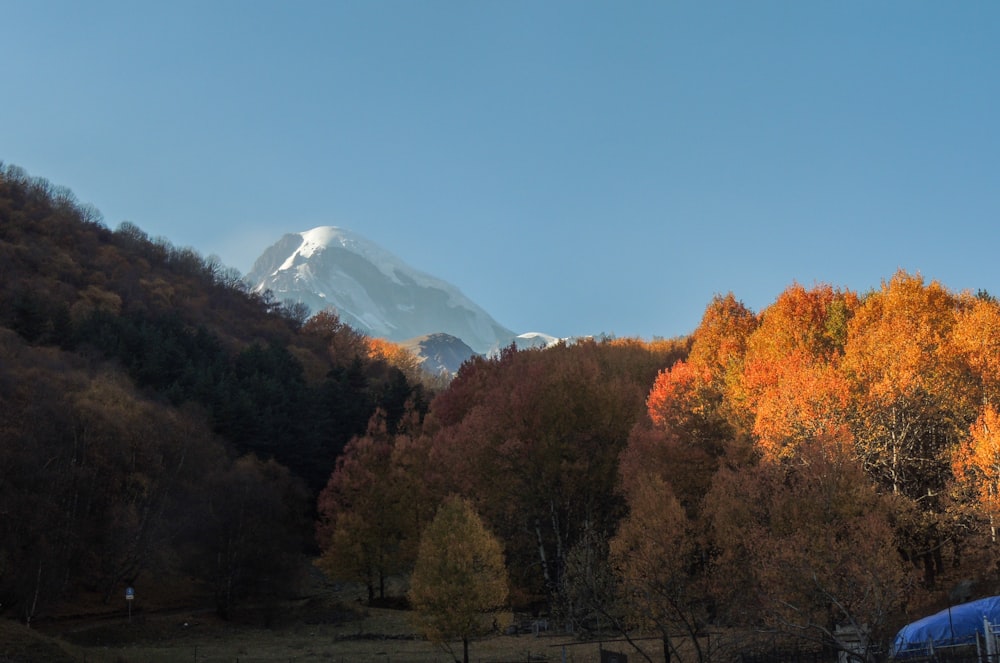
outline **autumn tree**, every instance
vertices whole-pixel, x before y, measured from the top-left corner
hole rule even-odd
[[[568,554],[586,530],[612,532],[624,509],[621,497],[616,492],[618,458],[635,423],[644,416],[644,398],[658,370],[683,356],[684,346],[648,346],[637,343],[587,341],[540,350],[505,349],[497,358],[467,361],[447,390],[436,398],[426,419],[432,472],[427,478],[443,495],[453,491],[472,500],[505,542],[514,587],[526,598],[549,597],[558,590]]]
[[[889,619],[908,592],[907,573],[897,553],[897,541],[893,525],[893,497],[880,496],[848,449],[836,440],[817,440],[802,446],[794,459],[782,461],[764,460],[754,466],[721,470],[706,501],[706,514],[712,523],[711,536],[718,553],[713,563],[714,593],[733,622],[773,629],[786,635],[841,647],[837,626],[852,626],[860,632],[868,628],[875,640],[883,636]]]
[[[392,439],[392,450],[389,464],[390,474],[388,480],[391,492],[398,500],[395,518],[399,527],[397,555],[403,569],[412,570],[418,551],[421,532],[433,518],[440,503],[440,496],[427,479],[441,468],[434,468],[427,452],[430,439],[423,433],[422,412],[409,407]]]
[[[302,330],[303,334],[317,339],[325,344],[331,360],[338,365],[347,365],[356,357],[367,355],[367,337],[341,321],[336,312],[331,308],[317,313],[304,323]]]
[[[881,489],[908,500],[911,505],[902,511],[912,515],[899,519],[902,551],[916,564],[923,564],[927,588],[944,569],[945,542],[960,540],[961,531],[949,531],[942,503],[951,474],[950,453],[967,432],[975,417],[975,383],[966,379],[950,339],[961,301],[938,282],[925,283],[922,277],[899,271],[878,290],[865,296],[849,323],[842,368],[850,388],[849,416],[856,452],[866,471]]]
[[[398,344],[384,339],[368,338],[366,342],[367,353],[370,359],[383,361],[397,368],[410,380],[415,383],[427,377],[423,374],[421,367],[421,358],[412,351]]]
[[[968,436],[960,442],[952,457],[952,466],[957,482],[959,500],[955,507],[959,514],[967,510],[972,524],[986,524],[982,539],[989,558],[998,559],[996,524],[1000,511],[1000,416],[998,412],[1000,393],[1000,304],[993,298],[986,295],[966,299],[966,305],[961,308],[951,336],[951,342],[957,358],[966,369],[967,382],[977,386],[976,395],[980,403],[978,418],[970,427]]]
[[[703,580],[704,566],[701,547],[689,524],[689,520],[681,504],[665,481],[652,472],[638,477],[629,488],[629,512],[610,544],[610,565],[616,571],[619,592],[629,621],[622,625],[622,632],[628,634],[633,626],[654,630],[662,639],[664,661],[669,662],[676,651],[676,645],[670,633],[683,632],[694,646],[699,662],[704,659],[698,635],[708,616],[708,599]]]
[[[712,373],[707,367],[681,361],[659,373],[646,400],[649,417],[655,427],[677,436],[693,447],[721,449],[721,442],[732,435],[732,427],[722,411],[723,394],[713,386]]]
[[[951,391],[957,385],[948,373],[951,364],[943,354],[950,347],[947,340],[955,322],[956,298],[937,281],[926,285],[922,278],[900,271],[879,290],[866,296],[849,325],[849,337],[845,347],[843,369],[852,389],[852,427],[865,468],[878,483],[895,494],[907,495],[914,499],[925,499],[928,494],[940,491],[947,471],[946,451],[967,428],[970,414],[952,407],[962,396]]]
[[[640,420],[630,433],[629,441],[621,456],[620,465],[623,488],[626,492],[647,473],[654,474],[669,485],[690,515],[695,513],[721,458],[727,454],[742,455],[749,451],[747,430],[733,403],[748,339],[757,325],[757,317],[731,294],[715,297],[706,309],[701,322],[693,335],[690,356],[662,369],[656,377],[646,397],[646,418]]]
[[[661,370],[648,393],[646,401],[648,415],[654,427],[680,439],[683,443],[704,449],[717,456],[722,453],[728,442],[742,436],[744,426],[735,415],[733,390],[738,384],[737,377],[742,366],[747,340],[757,324],[755,315],[730,293],[724,297],[718,296],[708,306],[698,327],[695,331],[689,357]]]
[[[369,604],[377,598],[384,599],[388,576],[408,570],[408,559],[403,555],[406,538],[417,538],[411,527],[414,523],[406,518],[405,500],[393,475],[392,465],[393,439],[385,429],[384,420],[377,416],[372,421],[367,435],[352,440],[338,459],[336,469],[318,499],[319,519],[317,534],[322,551],[320,566],[333,578],[363,582],[367,588]]]
[[[463,662],[469,663],[469,639],[492,632],[503,618],[500,614],[508,599],[508,580],[501,544],[484,524],[469,502],[460,498],[450,498],[442,504],[433,520],[422,533],[416,565],[411,578],[409,597],[414,609],[414,620],[425,636],[432,641],[446,646],[449,641],[460,638],[463,648]]]
[[[723,296],[719,295],[715,296],[706,309],[698,326],[693,333],[693,343],[689,360],[694,365],[708,370],[716,387],[721,390],[729,381],[742,362],[747,340],[758,323],[756,315],[750,310],[730,292]]]
[[[987,405],[971,429],[970,436],[956,451],[953,458],[954,472],[960,484],[964,484],[972,491],[977,506],[989,521],[990,539],[995,545],[997,540],[996,523],[1000,513],[1000,415],[993,405]]]
[[[739,462],[738,457],[751,452],[747,446],[730,444],[725,450],[718,445],[705,445],[691,444],[689,440],[668,430],[661,429],[641,421],[633,429],[619,460],[620,490],[627,503],[631,503],[633,488],[641,485],[647,475],[653,475],[666,482],[689,516],[695,518],[720,462]]]
[[[783,292],[774,303],[760,314],[760,324],[749,337],[741,375],[740,406],[746,410],[756,443],[764,453],[778,457],[794,454],[798,445],[816,437],[834,437],[849,440],[847,413],[849,398],[848,383],[838,369],[847,333],[846,322],[856,302],[854,294],[840,292],[829,286],[817,286],[809,290],[795,284]]]
[[[963,376],[964,381],[978,386],[978,401],[977,406],[991,404],[995,407],[1000,403],[1000,302],[989,296],[964,296],[958,311],[955,323],[950,336],[950,344],[953,351],[953,357],[965,367],[967,375]]]

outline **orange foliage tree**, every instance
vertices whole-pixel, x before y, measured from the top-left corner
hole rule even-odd
[[[744,374],[749,394],[748,400],[754,418],[753,431],[757,445],[767,456],[782,457],[794,454],[800,445],[807,443],[818,436],[850,440],[850,433],[846,419],[848,396],[847,385],[834,366],[814,359],[801,350],[795,350],[784,356],[770,361],[748,361]]]
[[[757,318],[742,302],[738,301],[731,292],[724,296],[716,296],[706,308],[701,321],[693,334],[693,344],[689,359],[692,364],[709,369],[716,385],[721,387],[726,384],[739,368],[745,353],[745,345],[750,335],[757,325]]]
[[[958,448],[953,458],[954,472],[960,483],[966,484],[972,491],[979,507],[986,516],[990,524],[990,539],[996,543],[996,521],[1000,513],[1000,415],[993,405],[986,405],[971,429],[971,433],[967,441]]]
[[[853,294],[836,291],[829,286],[818,286],[808,290],[797,284],[785,290],[773,304],[762,312],[760,324],[749,337],[742,375],[742,404],[753,423],[753,432],[758,445],[765,454],[777,457],[793,454],[798,445],[817,436],[848,439],[850,434],[847,427],[848,384],[837,369],[846,337],[846,320],[857,301]]]
[[[952,465],[959,489],[959,508],[968,507],[976,523],[984,523],[986,530],[982,539],[990,556],[996,559],[996,523],[1000,510],[1000,416],[997,411],[1000,394],[1000,304],[991,297],[982,295],[967,299],[967,305],[960,310],[951,338],[956,355],[966,369],[967,382],[978,387],[976,395],[981,403],[977,420],[969,429],[969,434],[953,455]]]
[[[947,453],[971,423],[970,413],[954,407],[956,403],[967,402],[960,390],[966,388],[954,377],[948,339],[955,322],[957,299],[938,282],[925,283],[921,277],[900,271],[879,290],[866,296],[849,324],[849,337],[845,347],[843,371],[852,388],[852,426],[858,453],[870,475],[887,490],[927,502],[928,493],[939,494],[948,473]]]
[[[667,367],[658,374],[646,398],[647,412],[653,426],[676,436],[684,443],[709,450],[716,456],[729,440],[739,436],[742,427],[733,415],[731,391],[742,365],[746,342],[757,323],[755,315],[730,293],[724,297],[717,296],[706,309],[701,322],[692,337],[692,346],[688,359]]]
[[[977,387],[953,339],[956,322],[968,305],[967,299],[953,294],[938,282],[925,283],[921,276],[899,271],[878,290],[866,295],[848,324],[848,338],[841,367],[851,389],[850,419],[856,453],[868,474],[881,489],[902,498],[897,524],[903,556],[924,567],[924,585],[931,588],[939,575],[945,572],[945,553],[957,550],[966,535],[960,524],[947,516],[947,489],[952,478],[950,454],[965,437],[976,416]]]
[[[382,339],[368,337],[365,341],[369,358],[383,361],[399,369],[410,380],[415,383],[426,377],[422,374],[420,357],[408,349],[398,344]]]
[[[960,359],[969,372],[965,383],[974,383],[981,389],[980,398],[982,404],[997,404],[1000,397],[1000,302],[987,294],[975,297],[964,297],[964,305],[959,309],[951,337],[951,342],[956,357]]]

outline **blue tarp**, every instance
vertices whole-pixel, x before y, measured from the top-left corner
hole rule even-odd
[[[992,624],[1000,622],[1000,596],[994,596],[954,606],[906,625],[898,633],[893,644],[893,658],[904,658],[910,655],[927,655],[932,647],[936,648],[944,646],[976,643],[977,633],[984,633],[984,617]]]

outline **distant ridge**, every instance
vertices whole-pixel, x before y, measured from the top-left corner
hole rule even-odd
[[[322,226],[303,232],[286,234],[259,256],[246,277],[256,291],[271,290],[279,301],[290,300],[307,304],[313,313],[331,307],[335,309],[343,322],[366,334],[398,342],[434,334],[446,334],[462,340],[474,353],[485,354],[511,343],[515,335],[449,283],[413,268],[394,255],[354,232],[333,226]]]
[[[401,345],[423,359],[422,368],[433,375],[454,376],[465,361],[476,354],[472,349],[459,338],[443,333],[435,333],[403,341]]]

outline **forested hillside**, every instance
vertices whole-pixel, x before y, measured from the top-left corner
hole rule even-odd
[[[386,575],[409,573],[418,557],[419,536],[444,498],[457,494],[472,504],[504,546],[515,605],[535,604],[583,634],[612,623],[622,633],[661,636],[666,657],[681,644],[699,660],[710,661],[725,629],[776,634],[829,647],[844,646],[842,628],[868,634],[871,647],[884,646],[900,625],[953,603],[1000,591],[995,525],[1000,487],[997,399],[1000,394],[1000,305],[990,294],[957,292],[901,270],[873,291],[861,294],[826,286],[791,286],[757,314],[729,294],[713,299],[690,340],[652,343],[626,340],[591,341],[539,351],[513,351],[466,363],[450,386],[433,400],[422,426],[405,426],[394,434],[376,426],[349,444],[320,500],[322,562],[333,575],[367,582],[375,598]]]
[[[1000,303],[988,293],[957,292],[901,270],[869,292],[792,284],[761,312],[751,311],[731,294],[713,298],[691,337],[671,340],[597,339],[470,359],[450,384],[431,391],[405,350],[358,334],[329,312],[306,319],[301,309],[250,293],[236,272],[126,224],[113,231],[67,192],[10,167],[0,170],[0,598],[4,615],[28,621],[80,596],[109,598],[128,585],[182,575],[213,591],[219,612],[229,615],[244,599],[274,597],[315,557],[332,578],[365,583],[370,603],[389,598],[389,578],[406,580],[420,567],[416,607],[442,605],[433,581],[434,559],[458,550],[433,523],[443,505],[459,505],[473,541],[461,548],[469,559],[501,547],[509,588],[492,587],[488,600],[548,615],[584,635],[600,628],[661,638],[666,658],[675,650],[708,662],[726,630],[779,634],[838,647],[843,627],[854,627],[882,645],[902,623],[963,599],[1000,592],[995,522],[1000,492]],[[481,630],[466,610],[463,631],[448,614],[422,615],[434,633],[466,638]]]
[[[128,222],[111,232],[95,211],[77,203],[70,192],[0,163],[0,607],[4,614],[27,621],[79,596],[117,597],[125,586],[162,577],[189,577],[214,591],[219,611],[227,614],[241,600],[290,588],[314,547],[315,499],[347,441],[364,431],[375,412],[391,431],[406,416],[421,418],[428,396],[412,361],[385,344],[363,337],[326,312],[306,321],[302,310],[250,292],[236,271],[161,239],[152,239]]]

